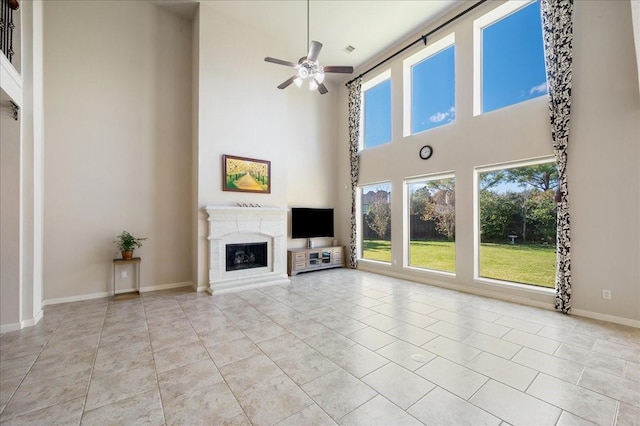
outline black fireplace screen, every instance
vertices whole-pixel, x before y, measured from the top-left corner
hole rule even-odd
[[[267,242],[262,243],[232,244],[226,244],[226,271],[231,271],[255,268],[268,266],[267,261]]]

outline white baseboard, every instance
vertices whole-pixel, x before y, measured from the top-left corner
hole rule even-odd
[[[66,303],[81,301],[102,298],[108,297],[112,294],[109,292],[101,292],[99,293],[95,293],[68,297],[52,299],[47,299],[43,301],[43,306]]]
[[[19,323],[12,323],[8,324],[0,325],[0,333],[5,333],[20,330],[21,328],[21,324]]]
[[[23,320],[18,323],[4,324],[6,325],[0,325],[0,333],[4,333],[13,331],[17,331],[22,329],[36,325],[43,317],[43,312],[41,309],[34,318]]]
[[[577,316],[585,317],[614,323],[628,326],[638,328],[640,328],[640,320],[635,320],[627,318],[604,314],[599,313],[581,309],[572,308],[571,313]]]
[[[197,286],[195,284],[193,285],[194,291],[199,292],[208,291],[209,289],[209,288],[208,284],[205,284]]]
[[[73,302],[95,299],[100,298],[109,297],[113,295],[112,292],[100,292],[91,294],[44,300],[43,302],[43,306],[50,305]],[[193,287],[193,284],[190,280],[185,282],[172,283],[153,286],[148,286],[140,288],[140,292],[146,292],[191,286]]]
[[[35,316],[34,318],[26,320],[21,321],[21,328],[29,327],[34,326],[43,318],[43,312],[41,309]]]
[[[185,287],[189,286],[193,288],[194,284],[191,281],[181,282],[165,284],[153,286],[140,287],[140,293],[154,291],[164,290]]]

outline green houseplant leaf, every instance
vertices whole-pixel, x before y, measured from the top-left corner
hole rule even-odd
[[[147,240],[147,238],[143,238],[135,237],[128,232],[124,230],[117,238],[114,242],[116,243],[120,251],[130,251],[136,248],[142,247],[142,241]]]

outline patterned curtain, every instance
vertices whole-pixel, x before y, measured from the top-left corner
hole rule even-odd
[[[556,294],[555,308],[565,313],[569,313],[571,308],[571,282],[570,227],[569,200],[567,182],[567,151],[569,135],[570,111],[571,102],[573,19],[573,0],[541,0],[541,10],[547,80],[548,85],[551,131],[554,150],[558,171],[558,186],[555,196],[557,204],[557,247]]]
[[[351,178],[351,214],[349,268],[357,268],[357,253],[356,196],[359,173],[359,144],[360,126],[361,104],[361,88],[362,78],[356,78],[348,87],[349,129],[350,176]]]

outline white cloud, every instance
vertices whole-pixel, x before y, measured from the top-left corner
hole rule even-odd
[[[438,123],[442,122],[446,120],[449,122],[453,121],[455,118],[455,108],[453,105],[448,111],[444,112],[438,112],[429,117],[429,121],[433,122],[434,123]]]
[[[429,120],[432,122],[436,122],[435,123],[444,121],[450,115],[447,113],[437,112],[437,113],[431,116],[430,116]]]
[[[529,92],[530,96],[531,94],[540,93],[546,93],[547,91],[547,84],[548,83],[544,82],[540,84],[531,88]]]

